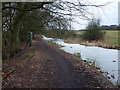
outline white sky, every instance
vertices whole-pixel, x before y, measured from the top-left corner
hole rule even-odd
[[[91,8],[92,13],[93,13],[95,18],[100,18],[101,22],[101,25],[112,25],[110,24],[118,25],[118,3],[120,0],[87,0],[91,3],[96,4],[104,4],[108,2],[112,2],[110,4],[104,7],[103,6],[103,10],[101,9],[96,9],[98,8],[95,9]],[[80,19],[76,17],[76,21],[78,21],[82,24],[77,25],[79,24],[73,23],[72,24],[72,28],[73,26],[75,30],[79,30],[86,27],[86,26],[88,22],[89,21],[81,20]]]

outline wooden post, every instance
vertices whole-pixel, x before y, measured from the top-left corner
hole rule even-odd
[[[30,48],[32,46],[33,34],[32,32],[29,32],[29,42]]]

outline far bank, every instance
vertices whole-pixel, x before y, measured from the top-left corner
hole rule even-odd
[[[51,31],[47,31],[45,34],[45,36],[53,38],[57,38],[64,39],[65,42],[73,44],[79,44],[89,46],[95,46],[111,49],[116,49],[120,50],[120,38],[119,40],[120,31],[118,30],[108,30],[110,31],[106,30],[102,31],[105,32],[105,35],[103,39],[95,41],[96,40],[91,41],[83,40],[82,38],[82,34],[86,31],[76,31],[62,30],[55,30],[57,31],[53,30],[49,30]],[[57,34],[54,33],[57,32]]]

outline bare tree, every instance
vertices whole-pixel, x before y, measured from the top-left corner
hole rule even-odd
[[[43,28],[43,26],[46,28],[51,28],[49,27],[56,28],[62,28],[60,29],[67,28],[69,25],[68,20],[69,20],[68,16],[76,16],[82,19],[89,19],[88,15],[93,15],[89,12],[88,7],[98,7],[100,8],[106,5],[107,4],[101,5],[94,5],[84,2],[79,1],[81,0],[77,0],[73,2],[69,1],[65,1],[59,0],[61,1],[43,2],[7,2],[3,2],[2,5],[2,10],[3,14],[2,18],[3,24],[3,33],[4,40],[2,41],[5,41],[4,44],[8,41],[11,43],[9,43],[10,51],[10,56],[13,56],[14,52],[16,52],[19,50],[20,42],[19,37],[20,31],[23,32],[23,29],[22,31],[19,29],[26,28],[30,30],[30,29],[32,30],[34,26],[32,25],[35,22],[37,22],[36,23],[35,27],[37,25],[39,28]],[[29,27],[30,25],[32,27]],[[7,39],[10,38],[9,40]],[[31,24],[29,23],[33,23]],[[27,26],[28,24],[29,26]],[[35,20],[36,18],[36,21]]]

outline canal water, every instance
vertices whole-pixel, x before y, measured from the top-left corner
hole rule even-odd
[[[120,83],[120,68],[118,68],[118,63],[120,63],[118,56],[119,56],[118,54],[120,51],[120,50],[113,49],[109,49],[93,46],[88,46],[77,44],[73,44],[65,43],[64,40],[60,39],[50,38],[46,38],[48,37],[43,36],[43,39],[46,40],[53,41],[53,42],[58,44],[64,46],[64,47],[59,48],[67,52],[72,54],[76,54],[80,53],[80,55],[82,59],[82,60],[86,60],[90,64],[94,62],[95,62],[96,66],[96,67],[101,68],[98,70],[104,72],[103,75],[109,79],[113,84],[118,85],[116,84]]]

